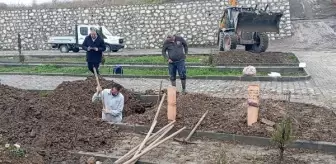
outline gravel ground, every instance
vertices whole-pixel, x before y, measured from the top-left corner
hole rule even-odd
[[[228,143],[202,140],[195,140],[191,137],[191,141],[197,143],[195,144],[182,145],[178,142],[170,140],[160,146],[147,154],[141,160],[163,164],[202,164],[217,163],[219,159],[226,159],[221,161],[226,161],[231,164],[248,164],[263,163],[274,164],[274,156],[277,152],[277,150],[269,148],[246,145],[240,145]],[[286,158],[290,161],[296,160],[298,164],[308,163],[309,164],[331,164],[336,162],[335,156],[317,152],[290,150],[286,154]],[[109,155],[122,156],[135,146],[139,144],[144,139],[144,135],[136,135],[130,136],[126,136],[123,141],[117,141],[117,147],[108,151],[113,152]],[[286,164],[293,164],[291,161]]]

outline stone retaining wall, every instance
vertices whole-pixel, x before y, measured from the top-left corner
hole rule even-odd
[[[211,0],[207,1],[199,1],[178,3],[160,4],[150,4],[122,6],[109,6],[98,8],[72,8],[56,9],[39,9],[4,11],[0,11],[0,30],[2,34],[0,36],[0,50],[8,50],[17,49],[17,33],[21,33],[23,49],[29,50],[34,49],[50,49],[50,45],[46,44],[48,37],[53,36],[62,36],[73,35],[74,28],[75,24],[96,24],[101,23],[107,27],[114,35],[123,36],[126,42],[127,48],[159,48],[167,31],[173,31],[185,37],[190,45],[199,46],[213,45],[216,44],[216,34],[218,27],[218,22],[223,12],[225,2],[222,0]],[[271,11],[283,11],[284,13],[280,26],[281,27],[280,34],[270,34],[270,39],[276,39],[291,36],[291,25],[289,7],[289,0],[240,0],[239,4],[245,6],[253,6],[258,3],[261,8],[269,3]]]

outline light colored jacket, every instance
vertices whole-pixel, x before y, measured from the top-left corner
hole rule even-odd
[[[105,89],[100,93],[95,93],[92,98],[92,102],[94,102],[101,101],[103,98],[104,104],[104,105],[107,111],[106,113],[102,112],[102,119],[106,121],[116,123],[120,123],[122,120],[122,114],[124,106],[124,97],[120,92],[117,96],[113,96],[111,93],[111,89]]]

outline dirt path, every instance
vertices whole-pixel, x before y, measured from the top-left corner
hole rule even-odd
[[[332,19],[312,20],[300,20],[292,22],[292,33],[293,33],[292,37],[279,40],[275,40],[271,42],[270,46],[269,51],[274,50],[286,51],[295,50],[325,50],[336,49],[335,44],[336,46],[336,18]]]

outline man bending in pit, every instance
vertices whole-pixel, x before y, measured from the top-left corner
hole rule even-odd
[[[176,73],[177,71],[181,80],[182,88],[182,93],[185,93],[186,85],[186,69],[185,64],[186,54],[188,54],[188,47],[187,43],[184,38],[175,35],[171,33],[169,33],[163,45],[162,52],[163,57],[167,60],[168,64],[168,69],[172,86],[176,86]]]
[[[111,89],[104,89],[104,90],[99,86],[97,86],[96,91],[92,98],[92,102],[102,101],[103,99],[104,107],[102,113],[102,120],[109,122],[116,123],[121,123],[122,119],[122,114],[124,106],[124,97],[120,92],[121,88],[123,87],[119,84],[114,84]]]

